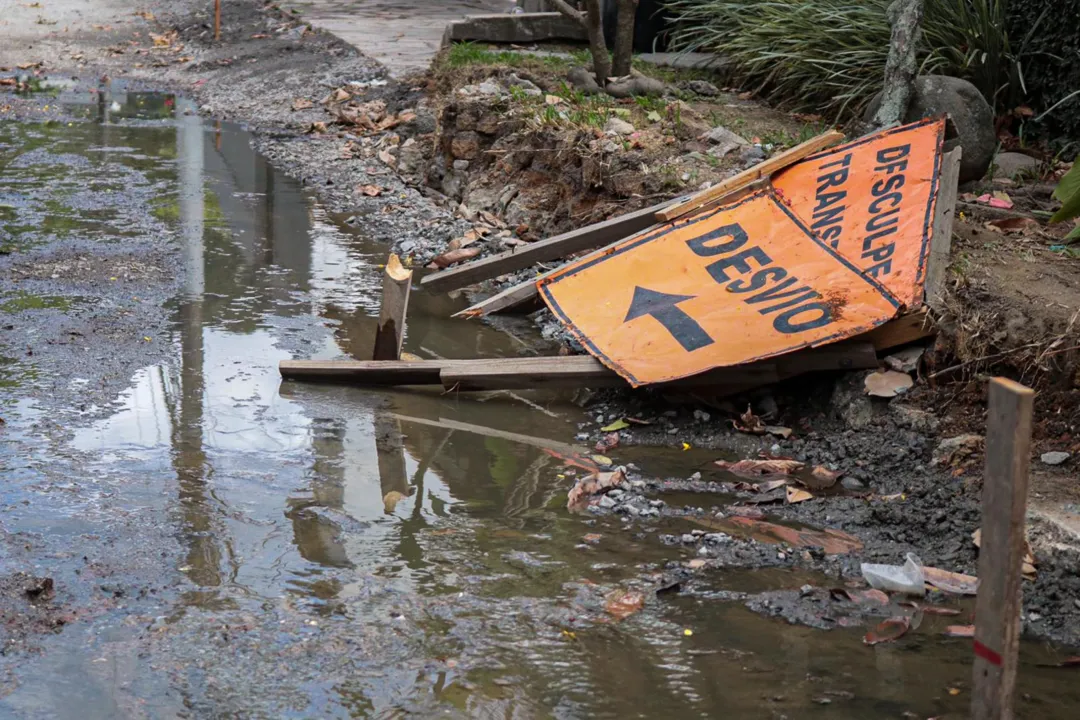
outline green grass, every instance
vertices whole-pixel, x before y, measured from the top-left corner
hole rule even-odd
[[[559,56],[537,55],[519,52],[490,50],[489,46],[470,42],[464,42],[451,45],[442,62],[449,67],[456,68],[472,66],[502,66],[526,68],[533,67],[554,70],[566,70],[575,64],[584,64],[577,61],[575,52],[568,58]]]

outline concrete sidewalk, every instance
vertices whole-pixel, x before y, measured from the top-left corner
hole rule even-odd
[[[295,0],[282,4],[288,9],[298,9],[306,21],[317,27],[333,33],[365,54],[386,66],[392,76],[399,77],[405,74],[426,69],[439,48],[446,24],[470,14],[508,13],[515,5],[514,0]]]

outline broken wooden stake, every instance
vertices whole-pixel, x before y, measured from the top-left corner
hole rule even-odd
[[[1025,553],[1025,523],[1034,391],[1011,380],[996,377],[989,384],[985,466],[982,496],[982,516],[975,626],[972,716],[975,720],[997,720],[1014,717],[1012,711],[1018,661],[1022,591],[1022,566]]]
[[[778,171],[842,141],[844,137],[842,132],[831,130],[774,156],[717,184],[677,204],[657,212],[655,216],[658,221],[668,222],[697,210],[728,195],[739,191],[754,183],[769,177]]]
[[[406,317],[412,278],[412,270],[404,268],[396,254],[391,254],[386,266],[383,281],[382,301],[373,350],[373,360],[399,360],[404,336]]]
[[[924,295],[926,303],[932,307],[940,308],[942,299],[947,271],[950,262],[952,227],[956,209],[960,165],[962,157],[962,148],[958,147],[942,156],[937,197],[935,206],[930,247],[924,284]]]
[[[441,292],[453,290],[507,273],[530,267],[536,263],[554,260],[622,240],[654,225],[656,213],[666,207],[687,198],[679,198],[590,225],[459,266],[428,275],[420,280],[420,285],[425,289]]]

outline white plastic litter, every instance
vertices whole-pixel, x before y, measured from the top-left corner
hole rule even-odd
[[[925,594],[925,580],[920,559],[912,553],[907,553],[905,566],[861,563],[861,571],[864,578],[872,588],[888,592],[897,592],[921,596]]]

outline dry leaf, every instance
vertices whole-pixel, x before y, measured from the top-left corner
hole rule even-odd
[[[338,102],[344,102],[352,98],[352,96],[349,92],[342,88],[338,88],[332,93],[332,97],[333,101]]]
[[[999,230],[1006,233],[1013,232],[1019,232],[1040,227],[1040,223],[1033,218],[1025,217],[1013,217],[993,220],[986,223],[991,229]]]
[[[357,187],[356,192],[357,192],[369,197],[376,197],[382,194],[385,190],[385,188],[370,184],[365,184]]]
[[[0,78],[0,86],[16,86],[18,81],[14,78]]]
[[[822,466],[815,466],[811,473],[813,481],[805,481],[800,480],[803,484],[816,489],[828,488],[834,486],[843,473],[830,470]]]
[[[545,104],[550,105],[557,105],[561,103],[565,102],[564,99],[558,96],[549,94],[545,96]]]
[[[685,564],[691,569],[698,569],[705,566],[707,564],[707,560],[700,558],[695,558],[690,560]]]
[[[389,166],[394,167],[396,166],[396,161],[393,155],[387,150],[383,149],[378,152],[377,156],[380,161]]]
[[[314,107],[314,103],[306,99],[299,98],[294,100],[291,107],[293,111],[297,111],[312,108]]]
[[[772,458],[770,459],[745,459],[733,463],[721,460],[715,461],[716,466],[740,477],[755,478],[770,475],[790,475],[804,468],[804,463],[793,459],[781,458]]]
[[[868,395],[879,397],[890,398],[902,393],[911,388],[914,383],[911,377],[905,373],[889,370],[875,372],[868,375],[865,380],[865,390]]]
[[[588,533],[582,537],[582,541],[589,544],[595,544],[599,542],[602,537],[602,535],[598,533]]]
[[[608,432],[598,441],[594,447],[595,450],[600,453],[606,453],[613,449],[618,447],[620,440],[619,432]]]
[[[584,506],[590,497],[607,491],[621,484],[626,479],[622,469],[611,472],[599,472],[593,475],[580,479],[568,493],[567,509],[576,509]]]
[[[786,504],[793,504],[812,499],[814,497],[810,492],[790,486],[788,486],[786,490]]]
[[[707,527],[717,529],[733,534],[745,535],[761,542],[772,543],[786,543],[794,547],[820,547],[828,554],[843,554],[861,549],[864,544],[852,535],[833,529],[796,529],[741,515],[735,515],[734,508],[729,508],[732,516],[720,519],[709,519],[699,518],[694,521]]]
[[[327,127],[326,122],[313,122],[309,128],[307,129],[306,134],[323,133],[327,133]]]
[[[481,250],[478,248],[459,248],[444,253],[433,259],[429,267],[433,267],[437,269],[442,269],[459,262],[473,258],[480,254]]]
[[[765,432],[768,434],[780,437],[786,439],[792,435],[792,430],[789,428],[781,426],[765,426]]]
[[[760,417],[755,415],[752,411],[751,406],[748,405],[746,412],[740,415],[738,420],[732,420],[734,428],[738,431],[747,433],[760,435],[766,433],[766,425]]]
[[[949,637],[966,638],[973,638],[975,634],[975,629],[974,625],[953,625],[946,627],[944,634]]]
[[[922,570],[926,582],[932,586],[949,593],[964,595],[975,595],[978,587],[978,579],[973,576],[948,571],[937,568],[923,566]]]
[[[605,603],[605,610],[614,617],[620,620],[634,614],[642,609],[644,605],[644,597],[642,593],[634,591],[616,590],[607,596]]]
[[[18,69],[26,70],[29,69],[41,67],[43,64],[43,62],[40,61],[36,62],[31,62],[19,63],[17,66]]]
[[[904,635],[910,628],[910,619],[905,616],[900,616],[887,619],[868,632],[864,637],[864,643],[871,646],[881,643],[895,641]]]

